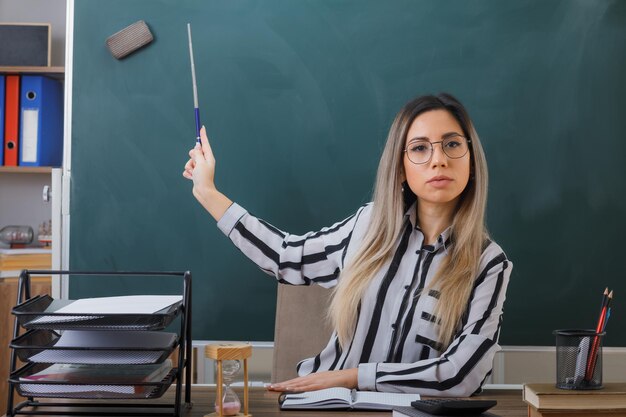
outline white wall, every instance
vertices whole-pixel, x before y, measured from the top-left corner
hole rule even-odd
[[[28,225],[32,227],[36,237],[38,230],[38,225],[51,219],[51,208],[50,204],[43,201],[42,197],[44,185],[51,185],[50,174],[30,174],[0,173],[0,228],[9,225]],[[0,243],[0,247],[4,248],[6,245]]]
[[[51,55],[52,55],[51,62],[52,66],[64,66],[65,46],[66,18],[66,0],[0,0],[0,22],[5,23],[50,23],[52,36]]]

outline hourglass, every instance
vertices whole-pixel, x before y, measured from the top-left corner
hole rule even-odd
[[[205,356],[217,361],[217,371],[215,413],[208,414],[204,417],[215,416],[223,417],[230,416],[235,416],[252,417],[248,412],[248,375],[247,358],[251,356],[252,349],[250,344],[243,344],[230,343],[226,344],[217,344],[207,345],[205,349]],[[240,413],[241,408],[241,404],[237,395],[231,387],[232,382],[242,366],[240,361],[243,361],[244,383],[244,414]]]

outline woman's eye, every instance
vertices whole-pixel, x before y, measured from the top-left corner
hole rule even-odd
[[[424,152],[428,150],[428,147],[424,144],[414,144],[408,149],[412,152]]]
[[[461,146],[461,143],[457,140],[450,140],[444,145],[448,148],[455,148]]]

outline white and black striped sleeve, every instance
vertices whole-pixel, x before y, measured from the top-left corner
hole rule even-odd
[[[333,287],[341,270],[354,227],[361,213],[366,206],[361,207],[356,213],[344,220],[317,232],[310,232],[300,236],[289,234],[252,215],[236,203],[233,203],[218,222],[219,229],[228,236],[235,245],[239,249],[260,268],[267,273],[273,275],[282,283],[297,285],[308,285],[315,283],[325,287]]]
[[[444,396],[469,396],[478,391],[491,371],[495,353],[500,350],[498,343],[503,306],[507,286],[512,268],[512,264],[506,257],[497,244],[493,243],[483,252],[479,275],[476,279],[459,331],[450,345],[440,356],[411,363],[370,363],[360,364],[358,369],[359,389],[392,392],[416,392],[423,395]]]

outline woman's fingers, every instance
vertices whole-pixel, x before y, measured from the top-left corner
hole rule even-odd
[[[196,165],[195,159],[194,161],[192,151],[191,149],[189,152],[190,159],[187,162],[184,167],[183,176],[188,179],[193,179],[192,175]]]
[[[270,385],[267,389],[278,391],[310,391],[333,387],[337,387],[356,388],[358,384],[358,372],[356,368],[343,370],[325,371],[315,373]]]
[[[207,161],[211,161],[215,159],[214,158],[211,147],[206,134],[206,129],[203,125],[200,131],[202,149],[204,156]]]
[[[310,375],[305,377],[300,377],[286,381],[270,385],[269,388],[270,390],[281,391],[305,391],[319,389],[319,383],[316,377]]]
[[[196,146],[196,147],[190,150],[189,154],[192,164],[194,164],[194,169],[196,164],[205,160],[205,157],[203,152],[200,146]]]
[[[191,157],[188,162],[185,165],[185,171],[193,171],[193,170],[195,167],[195,162]]]

